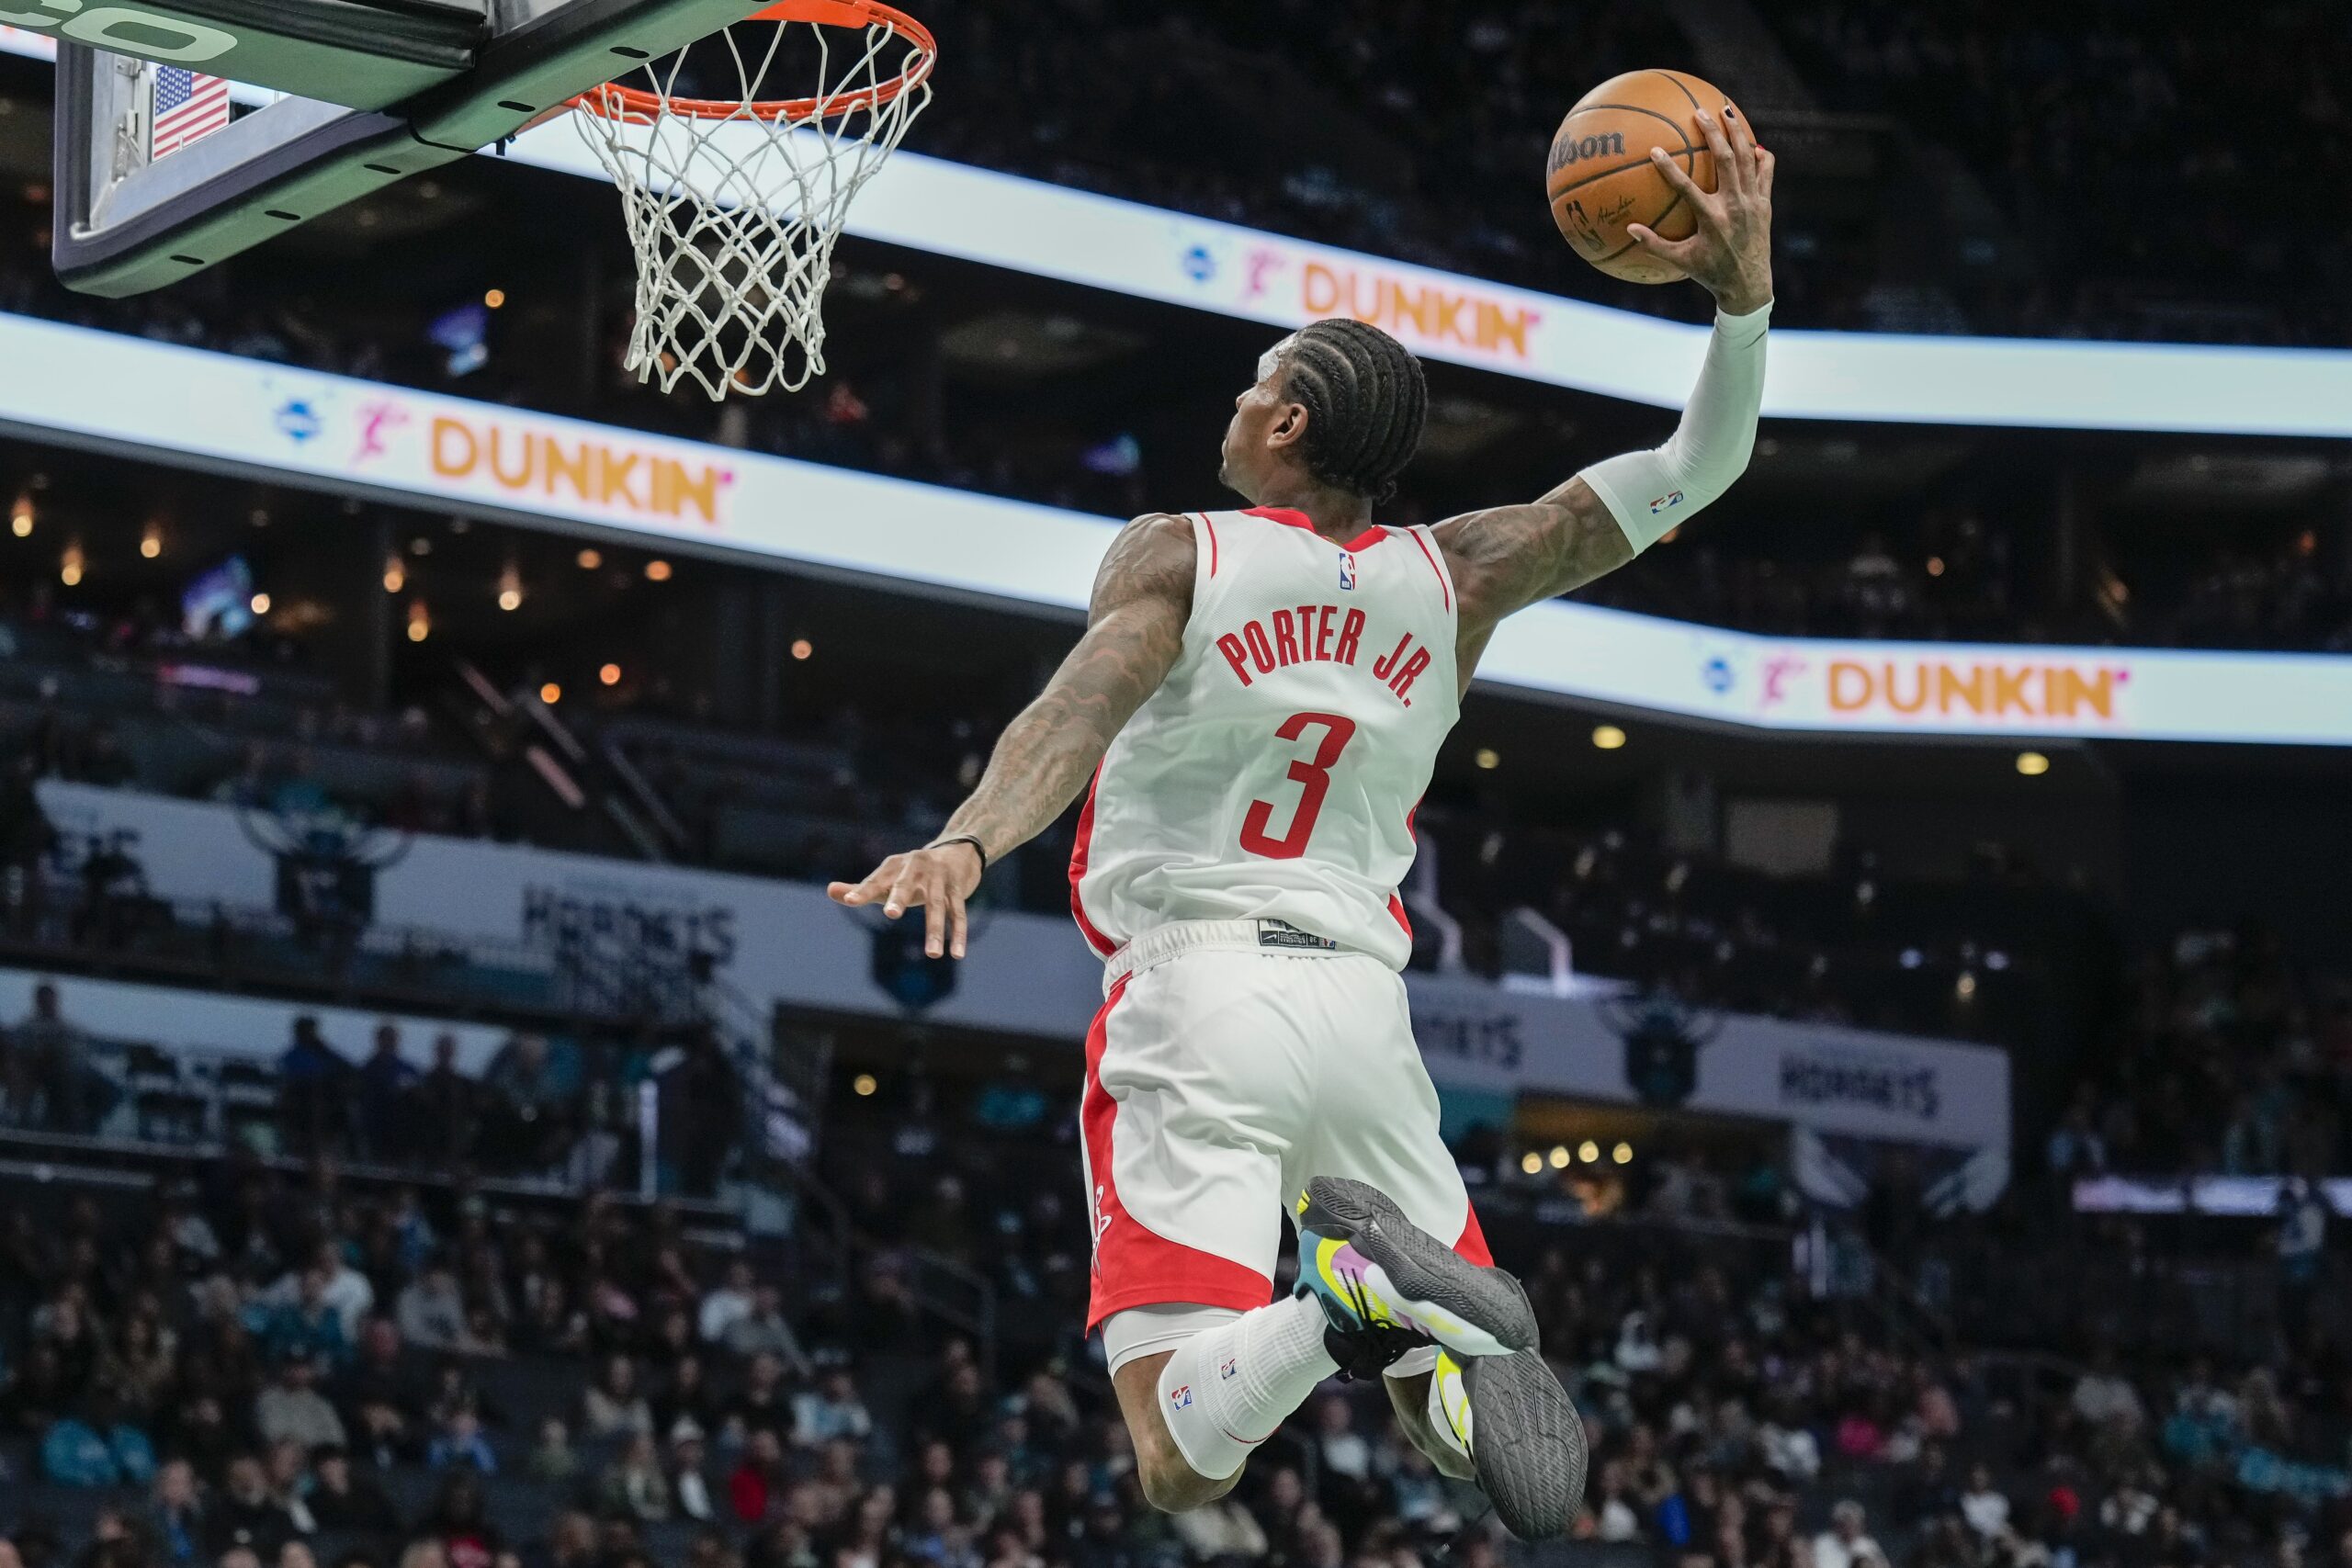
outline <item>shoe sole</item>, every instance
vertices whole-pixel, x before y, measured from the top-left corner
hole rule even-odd
[[[1307,1185],[1308,1208],[1323,1212],[1347,1229],[1350,1243],[1366,1263],[1366,1284],[1442,1345],[1465,1359],[1501,1357],[1537,1346],[1538,1331],[1534,1313],[1519,1281],[1504,1270],[1474,1265],[1408,1221],[1396,1203],[1371,1185],[1349,1179],[1317,1178]]]
[[[1522,1541],[1538,1541],[1563,1535],[1575,1521],[1583,1495],[1589,1461],[1584,1424],[1558,1379],[1536,1351],[1522,1350],[1508,1356],[1463,1362],[1462,1375],[1470,1407],[1473,1459],[1478,1483],[1504,1527]]]

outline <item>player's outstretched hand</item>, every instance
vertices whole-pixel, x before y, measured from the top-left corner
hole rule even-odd
[[[965,957],[967,928],[966,901],[979,885],[982,868],[978,851],[968,841],[957,840],[889,856],[861,883],[829,883],[827,893],[836,902],[854,908],[879,902],[886,917],[896,921],[907,909],[921,907],[925,910],[926,956]]]
[[[1681,241],[1665,241],[1645,225],[1629,224],[1626,231],[1644,251],[1672,264],[1710,290],[1724,312],[1739,316],[1761,308],[1773,298],[1770,243],[1774,157],[1756,143],[1745,118],[1727,104],[1720,116],[1702,109],[1696,117],[1713,154],[1717,189],[1711,195],[1661,148],[1652,148],[1650,156],[1663,177],[1691,205],[1696,216],[1695,233]]]

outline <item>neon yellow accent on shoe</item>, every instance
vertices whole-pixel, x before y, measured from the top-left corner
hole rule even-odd
[[[1441,1348],[1433,1371],[1430,1402],[1441,1430],[1465,1457],[1473,1456],[1474,1425],[1470,1398],[1460,1362],[1448,1351]]]

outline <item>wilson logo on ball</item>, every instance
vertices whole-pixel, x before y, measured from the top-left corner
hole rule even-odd
[[[1553,143],[1547,175],[1582,161],[1602,155],[1623,156],[1625,151],[1623,132],[1607,132],[1576,138],[1561,137]]]

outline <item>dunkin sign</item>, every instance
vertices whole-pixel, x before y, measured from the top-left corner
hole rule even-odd
[[[1874,716],[1892,719],[1924,718],[1939,721],[2052,722],[2096,728],[2117,723],[2119,698],[2130,679],[2130,670],[2118,664],[2026,657],[2013,659],[1890,656],[1832,658],[1826,662],[1826,708],[1834,716]]]
[[[1415,347],[1464,350],[1521,366],[1530,360],[1530,336],[1542,319],[1540,310],[1456,282],[1400,274],[1374,266],[1316,260],[1307,262],[1300,270],[1301,306],[1310,319],[1346,315],[1375,325]]]
[[[718,526],[723,500],[734,478],[730,469],[709,461],[685,459],[626,438],[621,433],[560,434],[491,417],[437,413],[430,421],[430,464],[435,479],[507,493],[538,509],[582,505],[629,518]]]

